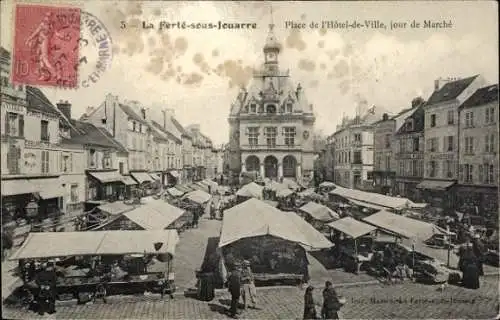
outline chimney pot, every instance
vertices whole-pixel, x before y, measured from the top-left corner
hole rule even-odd
[[[71,120],[71,104],[67,101],[60,100],[56,105],[58,109],[68,120]]]

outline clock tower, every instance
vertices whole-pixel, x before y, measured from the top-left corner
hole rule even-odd
[[[280,44],[277,40],[275,36],[273,31],[274,27],[274,24],[269,24],[269,32],[263,50],[265,57],[265,66],[271,70],[276,70],[278,67],[278,56],[280,52],[281,48]]]

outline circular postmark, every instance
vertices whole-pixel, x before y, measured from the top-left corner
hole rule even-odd
[[[79,44],[80,56],[79,54],[78,70],[79,74],[78,77],[79,87],[86,88],[99,81],[103,73],[111,67],[113,55],[112,48],[112,39],[107,29],[99,19],[93,15],[85,11],[81,11],[81,24]]]

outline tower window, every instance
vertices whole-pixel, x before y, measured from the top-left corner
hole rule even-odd
[[[288,113],[292,113],[293,107],[292,103],[287,103],[286,108],[286,109]]]
[[[268,105],[267,105],[266,109],[266,113],[269,114],[275,114],[276,112],[276,106],[274,104],[270,104]]]
[[[255,103],[252,103],[250,106],[250,113],[256,113],[257,109],[256,111],[257,107]]]

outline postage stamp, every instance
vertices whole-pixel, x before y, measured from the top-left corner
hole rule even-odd
[[[80,57],[78,62],[79,66],[79,79],[78,87],[86,88],[99,81],[103,73],[111,67],[112,57],[113,57],[112,48],[112,39],[108,31],[102,22],[96,17],[88,12],[82,11],[81,14],[81,32],[79,41]]]
[[[77,66],[79,54],[80,24],[80,8],[32,5],[17,5],[15,12],[15,33],[14,38],[12,80],[16,83],[32,85],[53,86],[69,88],[73,88],[77,86],[78,73]]]

